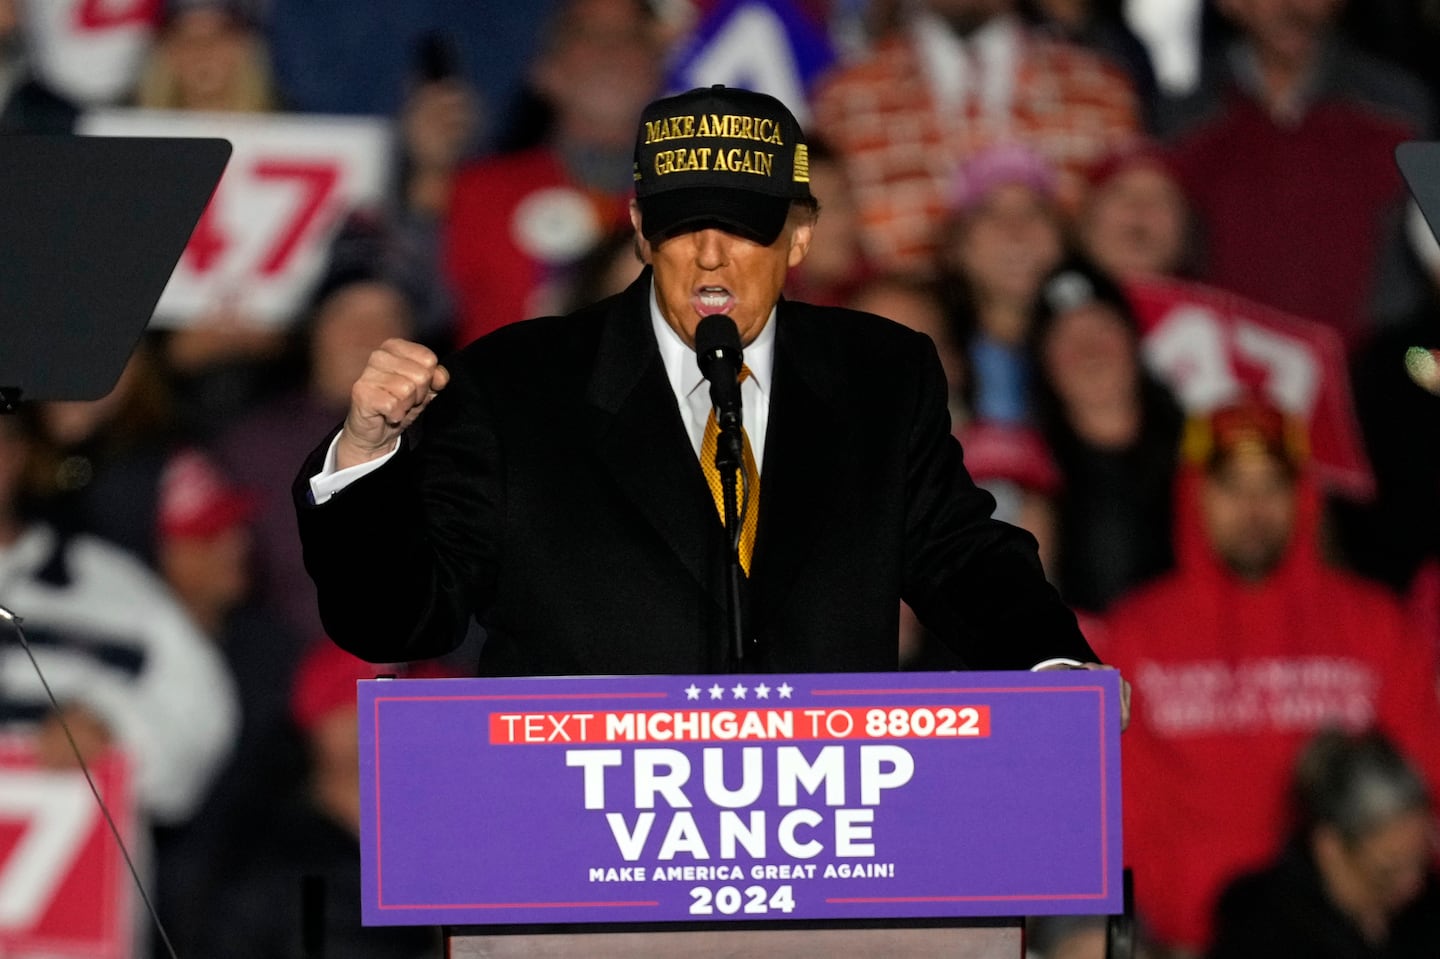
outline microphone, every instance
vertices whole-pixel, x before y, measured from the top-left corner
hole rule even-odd
[[[698,364],[702,373],[709,382],[712,406],[715,410],[717,424],[722,431],[741,429],[741,395],[739,380],[742,361],[741,343],[736,325],[728,316],[715,314],[704,317],[696,328],[695,341]]]

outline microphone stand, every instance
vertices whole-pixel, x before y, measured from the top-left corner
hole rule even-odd
[[[723,519],[728,541],[726,552],[726,587],[730,644],[731,671],[740,671],[745,661],[745,635],[743,621],[743,584],[744,574],[739,552],[742,524],[736,497],[743,457],[743,442],[742,427],[738,418],[725,417],[721,423],[716,447],[715,464],[720,477],[723,501]],[[747,500],[749,491],[745,490]]]

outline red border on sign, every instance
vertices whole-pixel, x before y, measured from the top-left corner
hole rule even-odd
[[[433,701],[478,701],[588,699],[667,699],[670,694],[657,692],[651,693],[518,694],[505,694],[446,696],[412,696],[376,697],[373,705],[375,737],[375,822],[376,908],[386,910],[477,909],[523,908],[658,907],[659,901],[534,902],[530,903],[385,904],[383,900],[383,844],[381,832],[380,760],[379,707],[382,702]]]

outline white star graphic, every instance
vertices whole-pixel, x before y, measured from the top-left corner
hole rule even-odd
[[[701,690],[693,683],[684,690],[687,700],[698,700]]]
[[[710,686],[709,690],[710,696],[712,700],[722,699],[724,691],[722,687],[717,684]]]
[[[777,687],[780,698],[785,699],[790,699],[793,688],[786,682]]]
[[[737,683],[731,690],[734,698],[742,700],[746,698],[747,687]]]
[[[762,682],[754,688],[757,699],[768,699],[770,690],[769,686]]]

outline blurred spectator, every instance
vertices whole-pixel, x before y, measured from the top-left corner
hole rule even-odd
[[[48,87],[34,72],[28,60],[22,17],[23,0],[0,0],[0,134],[66,134],[72,132],[79,108]]]
[[[1383,736],[1326,732],[1310,743],[1298,762],[1296,791],[1301,822],[1282,855],[1264,870],[1241,877],[1225,890],[1217,911],[1215,944],[1210,959],[1370,959],[1374,957],[1424,957],[1440,955],[1440,882],[1434,869],[1435,827],[1429,791],[1417,770]]]
[[[1222,0],[1221,7],[1242,29],[1238,40],[1212,62],[1211,77],[1196,95],[1204,120],[1190,125],[1173,158],[1193,208],[1202,239],[1199,279],[1336,329],[1351,347],[1363,338],[1374,314],[1392,315],[1415,301],[1419,279],[1404,269],[1401,218],[1403,186],[1392,152],[1399,143],[1425,136],[1432,127],[1431,105],[1421,85],[1401,71],[1350,49],[1332,30],[1340,0]]]
[[[275,397],[241,417],[218,438],[215,448],[224,469],[238,484],[255,492],[259,499],[255,528],[259,581],[258,599],[278,613],[293,633],[306,639],[322,635],[314,589],[304,570],[289,492],[295,464],[303,459],[316,436],[338,428],[348,407],[351,387],[363,369],[371,352],[389,337],[413,338],[414,305],[406,279],[389,271],[384,264],[360,260],[341,263],[321,283],[301,334],[307,370],[304,382],[294,390]]]
[[[1171,505],[1182,414],[1172,394],[1146,371],[1140,360],[1138,324],[1128,301],[1113,280],[1083,260],[1073,258],[1051,275],[1043,286],[1030,343],[1035,366],[1034,389],[1037,422],[1059,466],[1063,486],[1058,499],[1058,555],[1054,569],[1056,582],[1067,602],[1083,610],[1102,612],[1116,597],[1171,567]]]
[[[230,112],[267,112],[277,105],[263,38],[256,25],[247,18],[244,4],[237,0],[167,0],[166,20],[145,65],[137,87],[136,106],[148,109]]]
[[[149,344],[143,340],[131,357],[112,392],[97,401],[42,402],[38,413],[47,442],[35,450],[32,470],[45,501],[46,517],[65,533],[81,532],[101,536],[154,565],[158,480],[177,438],[173,398]]]
[[[299,764],[288,726],[288,692],[303,646],[269,613],[251,602],[252,522],[257,502],[253,493],[232,485],[205,453],[190,448],[173,455],[162,475],[158,516],[159,566],[166,581],[185,610],[224,657],[238,689],[241,731],[234,752],[197,812],[183,827],[162,831],[157,837],[157,899],[169,936],[182,954],[198,953],[204,926],[211,921],[217,891],[268,833],[275,797],[291,791],[299,775]]]
[[[1041,282],[1060,261],[1064,252],[1062,226],[1056,203],[1056,179],[1051,169],[1036,153],[1016,143],[989,146],[965,163],[950,196],[951,212],[942,230],[939,260],[941,284],[971,368],[970,400],[974,416],[991,422],[1016,423],[1030,417],[1029,362],[1024,348]]]
[[[156,43],[147,56],[136,91],[135,106],[145,109],[237,113],[265,113],[277,107],[263,36],[241,0],[167,0],[164,21]],[[156,336],[167,368],[176,375],[184,420],[199,428],[218,428],[235,409],[254,401],[255,394],[269,387],[271,368],[284,351],[284,334],[273,327],[259,326],[228,303],[217,303],[207,314],[186,325]]]
[[[417,338],[442,352],[454,343],[455,307],[441,268],[442,236],[458,169],[477,148],[484,120],[480,94],[463,78],[452,34],[438,30],[422,36],[405,98],[398,119],[396,192],[388,209],[355,216],[352,221],[367,221],[365,231],[395,247],[405,247],[412,256],[412,269],[424,288],[415,317]],[[337,245],[347,241],[343,236],[336,240]]]
[[[950,392],[950,412],[952,423],[957,429],[969,416],[967,396],[969,378],[966,357],[953,323],[933,284],[904,277],[875,277],[859,287],[843,305],[890,319],[930,337],[938,353]]]
[[[1433,122],[1433,102],[1424,87],[1402,69],[1358,50],[1336,27],[1346,0],[1214,0],[1213,8],[1223,20],[1222,29],[1213,31],[1197,84],[1189,94],[1173,98],[1162,110],[1160,134],[1169,138],[1186,133],[1215,114],[1228,111],[1234,98],[1251,100],[1284,126],[1297,126],[1315,107],[1336,99],[1363,104],[1413,128],[1417,133],[1428,133]],[[1376,4],[1368,3],[1362,7],[1369,14]]]
[[[824,305],[841,305],[875,274],[861,249],[857,204],[842,160],[825,141],[811,138],[807,141],[811,191],[820,204],[821,216],[816,224],[809,254],[787,277],[785,291],[786,297],[799,301]]]
[[[268,837],[251,849],[243,870],[225,890],[212,927],[213,940],[201,954],[218,959],[303,959],[320,954],[353,959],[422,959],[441,954],[438,930],[427,927],[361,927],[360,798],[356,681],[398,669],[365,663],[322,639],[307,652],[299,667],[290,699],[291,717],[305,739],[309,768],[301,796],[276,798]]]
[[[238,722],[232,681],[218,652],[195,627],[161,582],[135,558],[115,546],[83,534],[70,535],[32,517],[27,508],[24,483],[30,456],[40,438],[28,412],[0,417],[0,584],[0,602],[24,619],[28,641],[82,753],[89,760],[112,744],[130,760],[139,808],[151,823],[178,823],[192,814],[232,744]],[[44,763],[67,768],[76,764],[68,740],[24,651],[8,639],[0,648],[0,685],[6,692],[0,712],[8,728],[36,731]]]
[[[815,95],[814,133],[825,138],[844,156],[860,210],[863,247],[879,268],[889,271],[927,273],[933,268],[937,234],[957,168],[978,150],[997,141],[1016,140],[1031,147],[1061,171],[1060,193],[1069,205],[1079,200],[1085,167],[1138,132],[1137,100],[1122,72],[1089,51],[1034,35],[1021,24],[1014,0],[927,0],[916,5],[904,26],[877,44],[871,55],[822,81]]]
[[[1397,739],[1431,776],[1440,772],[1434,651],[1414,635],[1394,599],[1378,587],[1323,564],[1316,542],[1318,504],[1304,452],[1304,426],[1275,408],[1252,400],[1192,422],[1186,439],[1187,463],[1177,490],[1177,571],[1116,604],[1102,655],[1131,678],[1137,692],[1124,750],[1126,851],[1135,876],[1136,906],[1163,944],[1198,951],[1209,945],[1212,909],[1223,884],[1238,871],[1258,866],[1270,857],[1285,833],[1287,780],[1301,746],[1313,733],[1332,725],[1355,731],[1375,726]]]
[[[542,144],[482,160],[462,170],[456,179],[442,245],[444,263],[459,310],[457,340],[461,344],[512,321],[558,310],[569,269],[607,230],[628,223],[628,201],[633,181],[633,136],[643,106],[658,93],[663,59],[655,31],[654,16],[645,0],[567,0],[547,26],[544,43],[531,75],[535,89],[553,111],[553,122]]]
[[[1193,268],[1193,239],[1187,200],[1164,151],[1156,144],[1139,141],[1102,159],[1089,173],[1089,191],[1077,218],[1076,233],[1081,249],[1097,266],[1121,282],[1147,278],[1174,277],[1190,273]]]
[[[1157,93],[1157,81],[1147,48],[1130,28],[1120,11],[1120,4],[1114,0],[1020,0],[1019,9],[1027,22],[1033,25],[1039,34],[1086,48],[1108,59],[1124,71],[1137,95],[1146,127],[1150,126]]]

